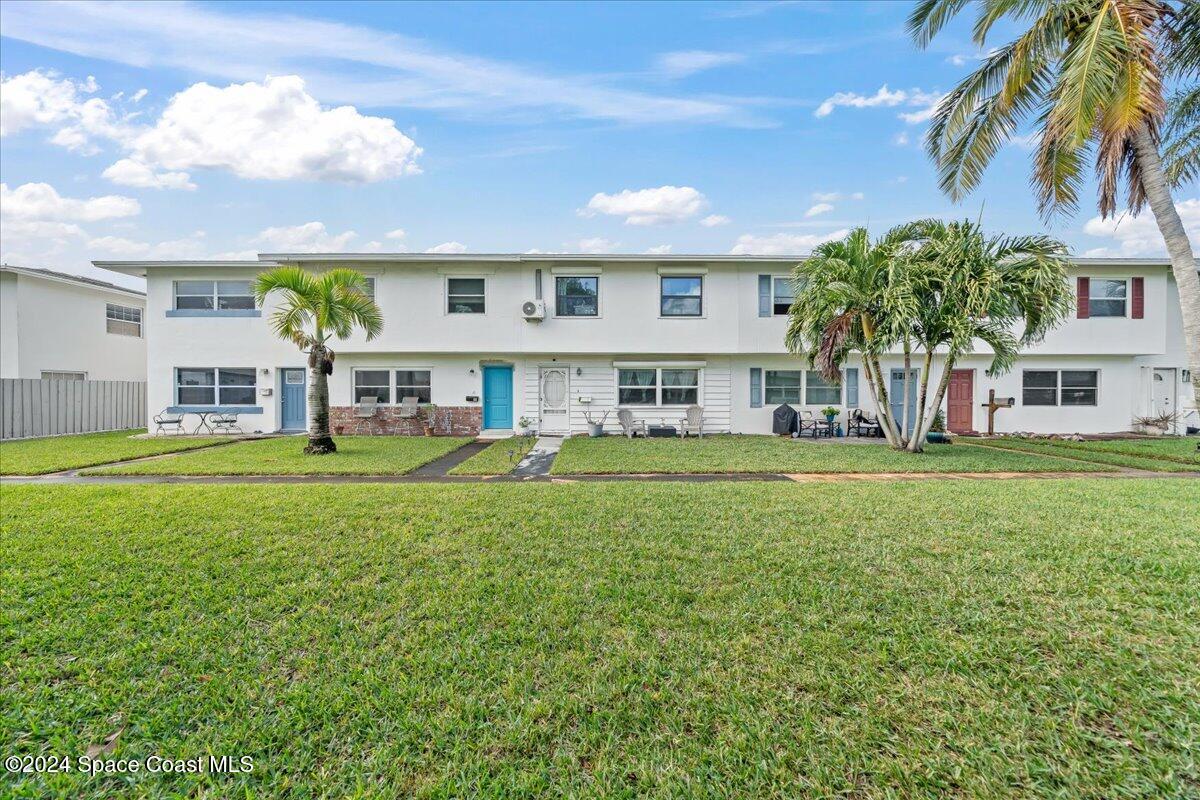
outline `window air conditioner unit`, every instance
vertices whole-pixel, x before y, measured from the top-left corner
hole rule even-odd
[[[544,319],[546,311],[544,300],[530,300],[524,302],[522,306],[522,314],[527,321],[540,321]]]

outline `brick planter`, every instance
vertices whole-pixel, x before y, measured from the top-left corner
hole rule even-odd
[[[330,411],[330,426],[336,436],[339,427],[343,428],[343,435],[353,435],[357,430],[363,434],[394,435],[423,435],[426,418],[423,408],[415,418],[403,418],[399,416],[400,408],[395,406],[379,406],[373,419],[360,420],[354,416],[354,406],[331,406]],[[436,423],[434,429],[434,435],[477,435],[481,429],[482,417],[481,406],[448,407],[439,405],[435,415]]]

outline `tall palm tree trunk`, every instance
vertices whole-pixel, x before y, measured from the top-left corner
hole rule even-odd
[[[308,411],[308,430],[309,442],[304,452],[310,454],[326,454],[336,452],[336,446],[330,434],[329,423],[329,406],[328,377],[325,370],[327,355],[324,345],[316,345],[310,350],[309,359]]]
[[[924,443],[924,437],[919,435],[921,430],[925,427],[925,420],[928,395],[928,387],[933,358],[933,350],[927,346],[919,384],[919,393],[915,418],[916,422],[916,429],[908,444],[908,450],[915,453],[923,451]],[[936,413],[935,409],[930,409],[931,413]]]
[[[1167,246],[1178,291],[1183,321],[1185,350],[1190,371],[1194,406],[1200,410],[1200,278],[1191,245],[1171,195],[1156,143],[1147,128],[1143,126],[1134,136],[1133,143],[1141,171],[1143,190]]]

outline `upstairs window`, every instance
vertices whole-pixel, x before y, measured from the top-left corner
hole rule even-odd
[[[217,405],[222,406],[253,405],[255,401],[256,385],[256,372],[254,368],[177,368],[175,392],[178,405]]]
[[[698,317],[702,315],[703,307],[702,303],[703,281],[702,276],[661,276],[660,281],[660,307],[661,317]]]
[[[485,314],[485,278],[456,278],[452,277],[447,279],[447,313],[454,314]]]
[[[141,337],[142,315],[142,309],[108,303],[106,307],[106,329],[108,333],[136,337]]]
[[[369,276],[365,278],[365,292],[366,296],[375,301],[376,293],[376,278]]]
[[[772,314],[776,316],[786,316],[789,312],[790,307],[794,301],[794,291],[791,277],[783,277],[777,276],[772,279]]]
[[[1089,280],[1088,303],[1088,317],[1125,317],[1127,304],[1127,281],[1122,279],[1101,279],[1093,278]]]
[[[566,317],[598,317],[598,277],[594,276],[584,277],[556,277],[556,315]]]
[[[190,280],[181,280],[174,283],[175,299],[175,308],[179,310],[250,310],[255,308],[255,303],[251,288],[251,282],[247,280],[222,280],[218,281]]]

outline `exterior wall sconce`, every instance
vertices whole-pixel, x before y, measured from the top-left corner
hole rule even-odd
[[[577,367],[575,371],[577,377],[581,377],[582,375],[582,369],[581,367]]]

